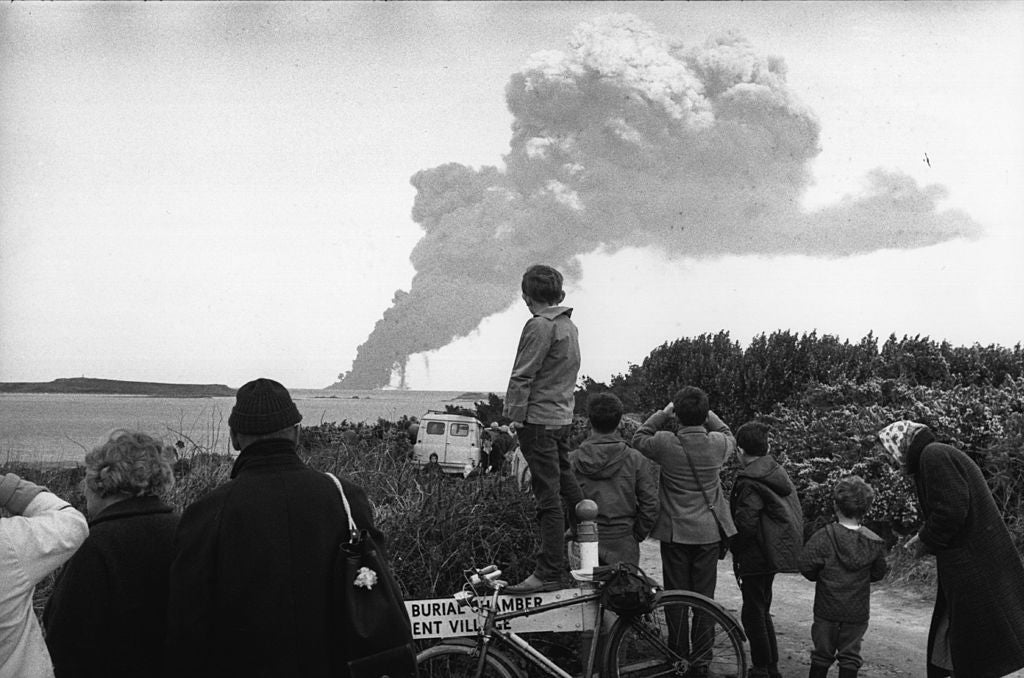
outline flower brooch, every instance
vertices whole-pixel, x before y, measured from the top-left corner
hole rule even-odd
[[[356,587],[366,588],[367,590],[371,590],[378,581],[378,574],[373,569],[366,567],[361,567],[358,571],[357,576],[353,582]]]

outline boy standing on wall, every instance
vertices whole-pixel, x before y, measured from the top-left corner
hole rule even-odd
[[[639,545],[648,535],[657,516],[658,504],[657,488],[648,460],[636,450],[631,448],[616,432],[623,413],[623,406],[618,397],[610,393],[591,395],[586,406],[593,433],[568,458],[585,497],[596,502],[598,506],[599,565],[615,565],[623,561],[638,566],[640,554]]]
[[[566,516],[562,500],[571,512],[583,497],[568,461],[569,441],[574,405],[574,391],[580,364],[580,355],[577,329],[571,319],[572,309],[560,305],[565,296],[562,288],[563,278],[559,271],[547,265],[533,265],[524,273],[521,285],[523,299],[532,315],[523,328],[505,399],[504,416],[511,420],[518,433],[520,447],[531,471],[531,486],[536,499],[540,538],[540,547],[534,572],[521,582],[504,589],[507,594],[526,594],[560,589],[564,565]],[[569,519],[575,526],[575,514],[570,512]]]
[[[859,476],[851,475],[838,480],[833,493],[837,521],[818,530],[809,540],[800,559],[800,571],[808,579],[816,582],[812,629],[814,648],[811,653],[810,678],[825,678],[833,661],[838,661],[840,678],[856,678],[862,662],[860,651],[861,643],[868,626],[870,607],[870,583],[880,581],[888,571],[883,540],[873,532],[860,524],[873,503],[874,493],[873,488]]]
[[[799,559],[803,542],[803,523],[802,510],[795,487],[786,472],[769,453],[768,428],[759,422],[747,422],[736,433],[737,455],[743,467],[736,476],[730,500],[731,511],[737,532],[731,545],[734,569],[742,594],[741,621],[749,640],[752,664],[749,678],[781,678],[778,668],[779,656],[775,631],[771,613],[772,589],[776,572],[799,572]]]

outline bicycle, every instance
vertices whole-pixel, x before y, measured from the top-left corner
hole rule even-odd
[[[473,610],[481,622],[474,636],[447,639],[420,652],[417,657],[421,678],[523,678],[527,675],[520,665],[535,668],[541,675],[563,678],[574,678],[507,626],[512,620],[572,606],[596,606],[594,641],[583,664],[583,678],[647,678],[657,676],[696,676],[746,678],[745,633],[733,616],[715,601],[693,592],[679,590],[659,591],[651,611],[633,616],[618,616],[607,633],[600,660],[597,656],[599,633],[607,610],[602,602],[601,571],[615,568],[596,568],[590,590],[577,596],[518,610],[500,611],[499,596],[507,583],[499,579],[502,572],[493,566],[464,571],[467,584],[453,596],[459,605]]]

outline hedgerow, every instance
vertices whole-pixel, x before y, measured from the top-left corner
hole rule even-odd
[[[874,486],[877,500],[865,521],[895,544],[918,528],[921,518],[911,483],[889,463],[878,442],[877,431],[894,420],[909,419],[928,424],[940,439],[961,449],[980,465],[1019,551],[1024,551],[1024,361],[1020,343],[1012,349],[995,346],[958,347],[920,337],[889,337],[880,349],[873,334],[853,343],[826,336],[780,331],[755,337],[745,350],[725,332],[680,339],[655,349],[640,365],[631,365],[627,373],[613,377],[607,385],[584,377],[577,392],[577,411],[584,410],[587,394],[607,390],[617,393],[629,410],[645,414],[662,407],[682,385],[693,384],[707,390],[713,409],[734,428],[755,418],[771,425],[772,450],[793,477],[803,504],[807,535],[832,518],[831,493],[836,481],[845,474],[857,473]],[[728,488],[737,468],[732,463],[723,470],[723,481]],[[921,567],[897,561],[896,566],[917,571]]]

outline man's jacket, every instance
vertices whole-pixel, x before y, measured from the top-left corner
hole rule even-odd
[[[239,456],[231,472],[232,479],[184,510],[175,539],[175,558],[171,566],[167,652],[172,676],[274,676],[326,677],[339,674],[332,666],[332,652],[337,649],[336,634],[329,621],[334,559],[341,540],[348,538],[348,525],[338,490],[329,477],[306,466],[295,454],[295,446],[287,440],[269,440],[247,447]],[[371,509],[362,488],[341,479],[359,528],[368,528],[381,545],[380,535],[372,526]]]
[[[720,471],[725,461],[735,450],[735,440],[729,428],[713,413],[709,413],[705,426],[681,426],[677,432],[659,431],[669,417],[660,411],[650,417],[632,438],[632,446],[660,466],[659,511],[651,536],[663,542],[687,544],[709,544],[720,542],[718,526],[704,499],[702,488],[710,500],[727,536],[731,537],[736,532],[720,482]],[[687,458],[691,459],[696,472],[696,478]]]

